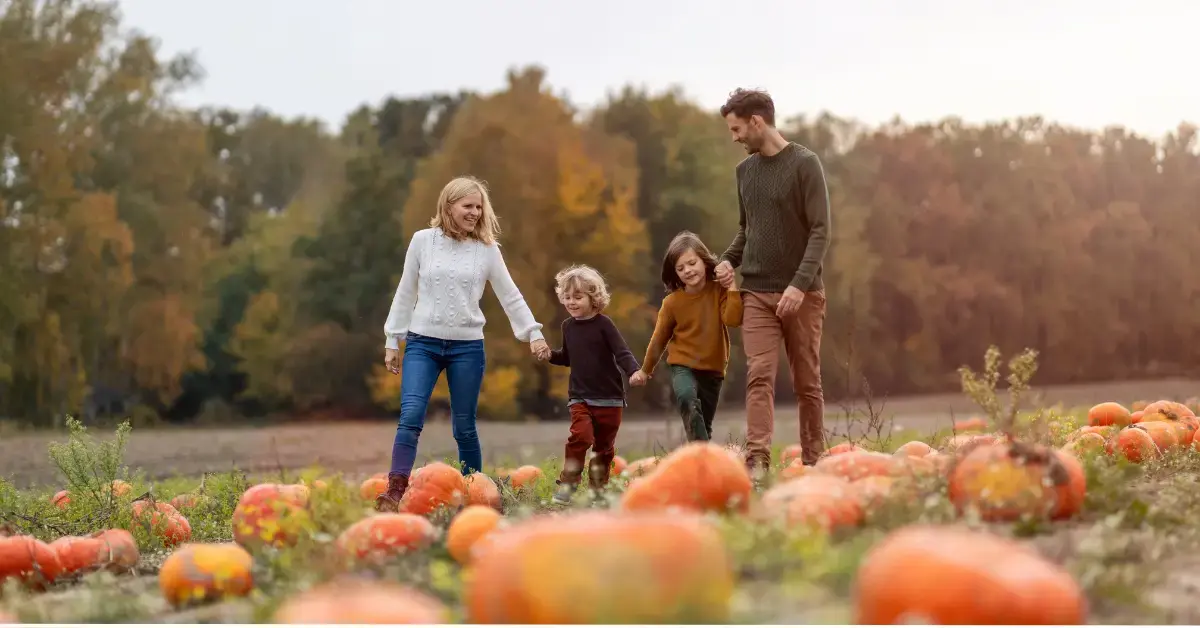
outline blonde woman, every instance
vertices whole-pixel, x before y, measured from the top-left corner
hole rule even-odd
[[[429,400],[440,373],[445,370],[449,390],[453,430],[463,475],[482,469],[482,454],[476,428],[478,399],[486,364],[483,328],[485,319],[479,307],[486,283],[491,283],[518,340],[529,343],[534,356],[545,361],[551,353],[538,324],[505,265],[497,240],[500,230],[485,183],[467,175],[452,180],[442,190],[429,228],[414,232],[405,257],[403,272],[385,325],[385,365],[391,373],[402,373],[400,417],[394,441],[387,491],[377,497],[376,509],[395,511],[407,487]]]

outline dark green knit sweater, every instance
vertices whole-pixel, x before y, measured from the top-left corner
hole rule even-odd
[[[741,161],[736,169],[740,219],[737,235],[721,257],[742,271],[742,289],[754,292],[782,292],[790,285],[807,292],[823,289],[822,264],[831,239],[829,198],[823,169],[816,153],[790,141],[785,148],[773,156],[754,154]]]

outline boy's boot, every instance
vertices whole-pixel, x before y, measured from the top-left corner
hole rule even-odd
[[[380,512],[398,512],[400,502],[408,486],[409,476],[397,473],[389,473],[388,478],[388,486],[386,492],[377,496],[375,509]]]
[[[559,480],[555,482],[558,485],[552,498],[552,502],[558,505],[569,505],[576,490],[576,486],[569,482]]]

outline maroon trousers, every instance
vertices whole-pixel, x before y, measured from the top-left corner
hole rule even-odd
[[[612,461],[615,455],[615,441],[621,422],[623,407],[592,406],[580,403],[570,406],[571,425],[569,437],[565,446],[564,467],[559,478],[560,483],[576,486],[580,483],[588,449],[592,449],[594,455],[589,470],[589,485],[596,490],[608,484]]]

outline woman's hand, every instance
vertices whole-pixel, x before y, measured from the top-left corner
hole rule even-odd
[[[636,387],[645,385],[649,377],[648,374],[641,370],[639,370],[631,375],[629,382],[631,386]]]
[[[544,361],[550,358],[551,350],[544,339],[538,339],[530,342],[531,353],[540,361]]]
[[[385,348],[385,360],[384,360],[387,370],[393,374],[398,374],[401,372],[400,359],[400,351],[397,349]]]

